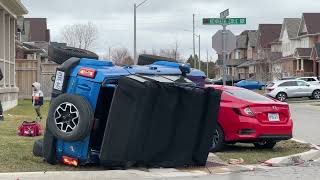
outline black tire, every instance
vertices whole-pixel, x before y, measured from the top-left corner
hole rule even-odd
[[[320,98],[320,90],[315,90],[312,94],[312,99],[314,99],[319,100]]]
[[[217,127],[214,131],[214,135],[212,143],[210,150],[212,152],[216,152],[220,151],[224,148],[225,144],[224,140],[225,136],[224,138],[224,133],[221,127],[219,126],[221,125],[217,125]]]
[[[98,55],[90,51],[82,49],[66,46],[55,45],[51,45],[49,48],[49,59],[54,62],[58,64],[62,64],[63,63],[67,60],[73,57],[80,58],[98,59],[99,58]]]
[[[37,157],[43,157],[43,139],[38,139],[40,140],[36,140],[34,143],[33,150],[33,155]]]
[[[285,102],[287,99],[287,94],[283,92],[279,92],[276,96],[276,99],[282,102]]]
[[[47,124],[49,129],[56,138],[65,140],[66,141],[76,141],[81,140],[87,136],[91,129],[93,124],[94,114],[90,104],[84,97],[78,95],[68,94],[62,94],[54,99],[51,104],[49,110],[48,116],[48,120]]]
[[[277,142],[275,141],[262,141],[260,142],[254,143],[254,146],[258,149],[273,149]]]

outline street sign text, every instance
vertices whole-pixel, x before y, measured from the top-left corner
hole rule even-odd
[[[220,18],[203,18],[203,25],[241,25],[246,24],[246,18],[224,18],[226,19]]]

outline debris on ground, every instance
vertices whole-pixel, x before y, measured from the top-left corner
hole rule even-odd
[[[244,163],[244,159],[240,158],[238,159],[229,159],[228,163],[232,165],[236,165],[243,164]]]

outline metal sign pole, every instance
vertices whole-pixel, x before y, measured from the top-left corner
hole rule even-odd
[[[226,29],[226,25],[223,25],[222,40],[222,48],[223,64],[223,84],[225,87],[226,83],[226,74],[227,68],[226,63],[227,59],[226,44],[226,33],[227,33]]]

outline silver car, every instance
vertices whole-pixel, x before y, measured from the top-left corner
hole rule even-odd
[[[301,80],[294,79],[292,80],[282,80],[271,83],[267,86],[266,91],[267,95],[268,95],[279,100],[280,101],[286,101],[287,98],[310,97],[308,98],[315,99],[320,99],[320,86],[311,85],[311,84],[305,81]]]
[[[296,79],[301,80],[303,80],[311,84],[312,85],[320,85],[320,83],[319,78],[315,77],[300,77]]]

